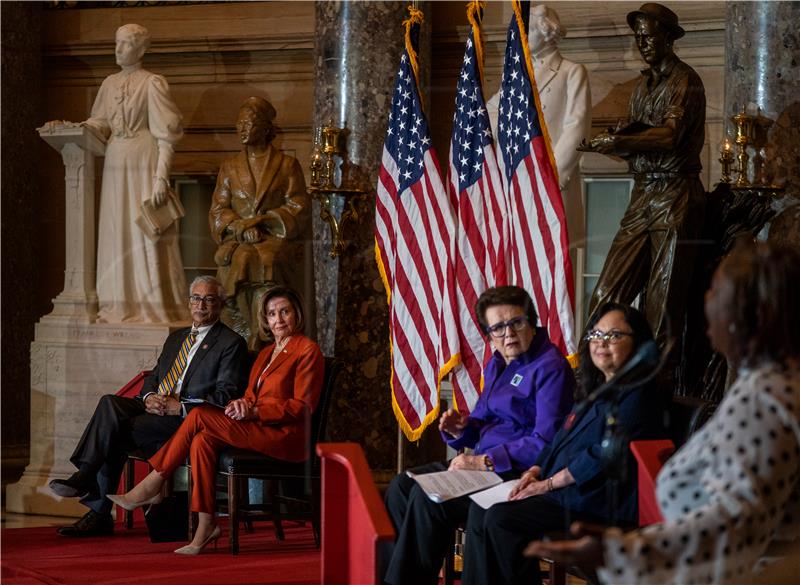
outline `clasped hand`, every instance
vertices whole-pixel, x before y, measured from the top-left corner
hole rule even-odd
[[[542,494],[548,492],[548,488],[547,481],[538,479],[542,469],[538,466],[533,466],[523,474],[519,481],[509,494],[509,501],[521,500],[533,496]]]
[[[229,226],[232,231],[237,242],[242,243],[250,243],[250,244],[259,242],[262,238],[261,232],[257,226],[262,222],[260,217],[234,220]]]
[[[146,412],[160,416],[171,415],[179,415],[181,412],[181,405],[179,400],[172,396],[155,394],[155,393],[147,396],[144,403],[145,404]]]
[[[225,415],[234,420],[244,420],[256,418],[256,412],[254,406],[248,401],[243,398],[230,401],[224,411]]]

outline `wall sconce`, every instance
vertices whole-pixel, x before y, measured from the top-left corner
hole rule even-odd
[[[736,172],[737,178],[732,187],[742,189],[749,189],[753,188],[774,192],[782,191],[781,188],[770,184],[767,174],[766,161],[766,147],[768,130],[773,124],[772,120],[763,116],[759,107],[756,114],[749,114],[744,106],[741,112],[729,118],[735,124],[735,133],[734,142],[736,146],[737,153],[734,157],[734,146],[726,136],[720,147],[720,157],[719,161],[722,165],[721,182],[726,183],[732,183],[731,172]],[[750,180],[748,165],[750,160],[747,147],[753,147],[755,151],[753,158],[754,181]]]
[[[348,160],[346,141],[350,131],[346,128],[337,128],[331,120],[327,125],[317,129],[315,133],[314,149],[312,153],[310,165],[311,177],[311,184],[308,190],[309,194],[320,202],[320,217],[328,223],[331,233],[331,246],[329,254],[331,258],[335,258],[343,252],[347,244],[342,236],[345,226],[351,222],[358,222],[360,218],[359,207],[364,202],[369,191],[361,188],[362,184],[356,176],[358,168]],[[335,207],[343,199],[341,217],[337,220]]]

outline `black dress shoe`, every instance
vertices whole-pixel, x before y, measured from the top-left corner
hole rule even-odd
[[[54,479],[49,482],[50,489],[57,495],[63,497],[82,497],[86,495],[92,490],[93,486],[88,482],[84,481],[84,479],[79,473],[75,473],[70,477],[66,479]]]
[[[77,537],[111,536],[114,532],[114,522],[111,514],[100,514],[91,510],[72,525],[64,526],[57,528],[57,533],[62,536]]]

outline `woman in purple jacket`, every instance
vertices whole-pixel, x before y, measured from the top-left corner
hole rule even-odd
[[[544,329],[536,327],[537,315],[530,297],[525,290],[514,285],[487,289],[478,299],[475,310],[479,322],[492,345],[493,354],[485,367],[483,391],[470,415],[450,409],[441,416],[439,426],[444,440],[454,449],[473,448],[473,455],[460,454],[450,461],[429,464],[410,470],[416,474],[458,469],[495,471],[505,479],[517,477],[531,466],[543,449],[550,443],[573,404],[575,379],[567,360],[550,341]],[[467,496],[438,503],[433,502],[405,472],[392,480],[386,495],[386,506],[397,533],[397,539],[384,581],[392,585],[437,583],[439,571],[456,527],[466,521],[470,500]]]

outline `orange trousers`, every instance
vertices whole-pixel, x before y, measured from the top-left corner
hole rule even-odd
[[[149,461],[150,465],[163,476],[169,476],[180,466],[184,464],[188,455],[190,459],[193,488],[192,492],[191,511],[214,514],[217,465],[219,452],[227,446],[262,452],[268,449],[268,440],[259,421],[239,421],[231,419],[225,415],[222,409],[211,406],[200,406],[192,409],[175,434]]]

